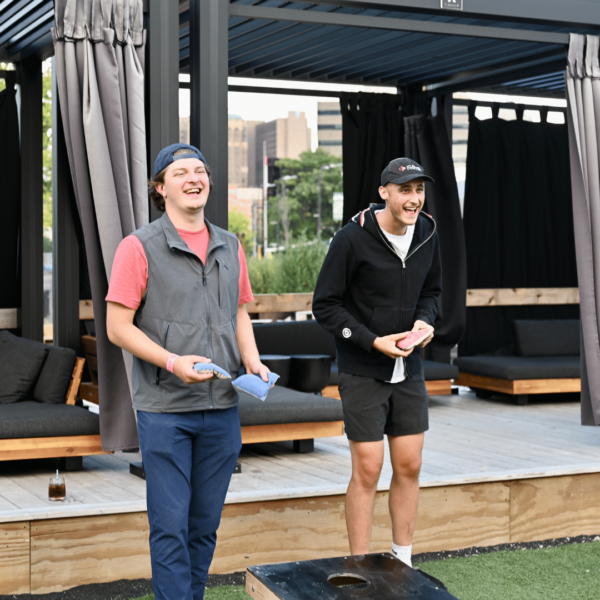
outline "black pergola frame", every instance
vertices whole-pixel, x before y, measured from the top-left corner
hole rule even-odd
[[[387,19],[328,12],[313,12],[282,7],[278,8],[230,3],[226,0],[191,0],[179,3],[160,0],[144,0],[145,26],[148,31],[146,67],[148,164],[150,168],[159,149],[179,139],[178,108],[178,88],[188,86],[179,82],[180,12],[189,11],[190,60],[189,64],[191,100],[190,138],[209,158],[217,191],[207,207],[207,218],[218,225],[227,227],[227,182],[228,178],[227,139],[227,90],[244,91],[242,86],[227,86],[229,72],[228,25],[230,17],[394,30],[543,43],[553,47],[547,52],[533,57],[530,62],[508,61],[421,83],[420,90],[430,95],[451,97],[452,92],[501,83],[508,80],[555,72],[565,67],[569,34],[564,31],[552,32],[529,29],[523,25],[600,29],[600,4],[581,0],[562,2],[558,0],[464,0],[465,8],[459,16],[481,20],[500,20],[515,23],[514,29],[407,19]],[[0,60],[16,63],[22,92],[21,123],[22,187],[22,300],[20,326],[24,337],[41,340],[43,335],[42,220],[41,61],[53,55],[51,35],[47,31],[40,35],[26,33],[15,45],[0,48]],[[58,239],[54,249],[55,315],[55,344],[79,348],[79,251],[73,223],[72,192],[65,146],[61,139],[60,118],[56,110],[55,124],[56,134],[54,165],[55,229]],[[311,4],[354,8],[403,11],[439,16],[459,13],[441,7],[440,0],[311,0]],[[23,12],[23,25],[31,25],[49,4],[45,0],[28,10],[26,0],[19,0],[12,8],[11,19]],[[260,92],[337,97],[338,93],[308,90],[261,89]],[[445,101],[444,110],[451,109],[451,102]],[[7,37],[0,32],[0,41]]]

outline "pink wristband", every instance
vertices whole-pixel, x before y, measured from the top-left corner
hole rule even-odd
[[[173,373],[173,370],[174,364],[177,358],[179,358],[179,355],[173,353],[167,358],[166,368],[168,372]]]

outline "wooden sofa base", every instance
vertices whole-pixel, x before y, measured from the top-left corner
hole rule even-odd
[[[425,382],[427,391],[429,395],[450,395],[452,392],[452,380],[448,379],[449,380],[430,380]]]
[[[518,404],[523,405],[527,404],[529,394],[573,393],[579,393],[581,390],[581,378],[547,379],[509,380],[478,375],[461,372],[458,379],[454,381],[456,385],[467,386],[475,389],[506,394],[516,397]]]
[[[111,453],[103,451],[100,435],[85,435],[81,436],[10,439],[0,439],[0,461],[46,458],[60,458]]]
[[[449,380],[430,380],[425,382],[427,391],[429,395],[450,395],[452,392],[452,380],[448,379]],[[335,385],[329,385],[322,392],[323,396],[340,399],[339,388]]]
[[[331,437],[343,435],[344,431],[343,421],[335,421],[331,422],[290,423],[270,425],[244,426],[241,428],[242,434],[242,443],[246,444],[284,441],[293,440],[305,440],[323,437]]]

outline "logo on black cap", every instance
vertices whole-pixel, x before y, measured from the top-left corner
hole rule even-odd
[[[402,184],[417,178],[421,178],[433,182],[433,178],[425,173],[423,167],[415,161],[405,157],[392,160],[382,173],[381,178],[381,185],[384,186],[389,183]]]

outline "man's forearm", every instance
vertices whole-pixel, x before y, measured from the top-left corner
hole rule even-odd
[[[171,353],[166,349],[154,342],[133,323],[121,323],[118,327],[113,328],[107,327],[108,336],[111,342],[143,360],[160,367],[165,368],[167,360]]]

